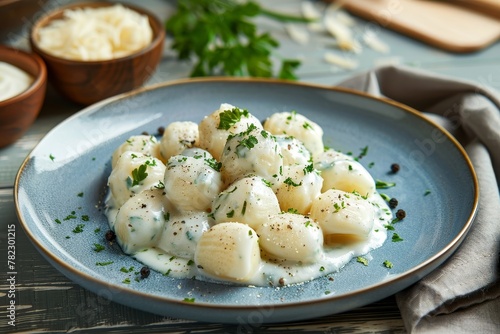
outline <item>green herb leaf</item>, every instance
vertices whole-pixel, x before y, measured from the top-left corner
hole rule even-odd
[[[393,266],[392,262],[391,262],[387,260],[386,259],[383,263],[383,265],[387,268],[393,268]]]
[[[292,177],[289,177],[283,181],[283,183],[289,186],[297,187],[302,185],[302,182],[298,183],[298,184],[294,182],[291,178]]]
[[[358,256],[356,259],[356,261],[364,265],[364,266],[368,266],[368,262],[369,263],[367,259],[363,257]]]
[[[243,110],[235,107],[234,109],[224,111],[219,114],[220,120],[218,127],[218,129],[228,130],[229,129],[234,125],[240,121],[242,117],[249,117],[249,113],[247,110],[243,109]]]
[[[377,179],[376,182],[376,188],[379,189],[385,189],[390,188],[396,186],[396,183],[394,182],[388,182]]]
[[[148,174],[146,171],[148,166],[147,164],[143,164],[136,168],[132,171],[132,182],[131,186],[139,185],[140,183],[141,182],[147,178]]]
[[[221,170],[222,164],[222,163],[217,161],[216,159],[212,158],[208,159],[205,159],[204,161],[206,165],[219,172]]]
[[[179,0],[177,4],[177,12],[166,22],[166,29],[173,38],[172,48],[177,51],[179,59],[195,59],[196,62],[190,76],[228,75],[239,76],[270,77],[274,76],[272,56],[274,51],[279,45],[278,41],[265,32],[260,32],[252,20],[257,16],[264,15],[276,20],[285,21],[309,22],[309,20],[273,12],[262,8],[260,4],[253,1],[240,2],[233,0]],[[296,79],[294,71],[301,63],[297,60],[290,60],[284,59],[278,76],[283,79]]]
[[[394,233],[392,237],[392,242],[400,242],[404,240],[405,239],[403,239],[396,233]]]
[[[111,264],[115,262],[111,261],[108,261],[106,262],[96,262],[96,266],[106,266]]]
[[[100,252],[106,249],[105,248],[103,245],[96,243],[94,243],[94,251],[96,252]]]
[[[76,234],[76,233],[80,233],[83,232],[83,227],[86,225],[82,224],[79,224],[71,231]]]

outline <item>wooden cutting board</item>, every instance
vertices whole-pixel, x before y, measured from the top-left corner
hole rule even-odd
[[[353,13],[366,19],[375,21],[380,26],[395,30],[424,42],[449,51],[462,53],[476,51],[486,47],[500,39],[500,0],[459,0],[437,1],[415,0],[341,0],[336,2]]]

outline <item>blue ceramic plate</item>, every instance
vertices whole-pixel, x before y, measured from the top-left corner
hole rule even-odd
[[[478,185],[472,166],[462,147],[445,131],[409,108],[399,104],[343,89],[277,81],[218,78],[179,81],[160,85],[112,98],[87,108],[62,123],[50,132],[28,156],[17,177],[15,195],[19,218],[29,238],[50,263],[72,280],[103,297],[136,308],[163,315],[204,321],[242,324],[278,322],[311,318],[344,311],[370,303],[395,293],[417,281],[444,262],[461,243],[470,227],[478,204]],[[390,196],[396,197],[408,216],[396,226],[396,232],[404,241],[391,242],[392,230],[384,246],[369,253],[370,264],[366,266],[353,260],[338,273],[296,286],[255,288],[176,279],[154,272],[147,279],[137,280],[137,270],[143,266],[121,252],[117,244],[97,253],[94,244],[103,244],[107,221],[101,209],[107,178],[110,172],[110,158],[113,151],[130,136],[145,131],[151,133],[173,121],[186,120],[198,122],[206,115],[217,109],[223,101],[247,109],[261,120],[275,112],[295,110],[324,127],[324,145],[357,155],[368,145],[367,155],[360,160],[376,178],[397,183],[396,187],[383,191]],[[402,169],[396,174],[389,173],[391,163],[398,163]],[[394,264],[390,270],[381,264],[387,259]],[[131,267],[136,269],[125,273],[119,269]]]

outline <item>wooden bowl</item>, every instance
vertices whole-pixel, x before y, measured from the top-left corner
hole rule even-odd
[[[39,56],[9,47],[0,45],[0,61],[8,63],[21,69],[33,76],[34,80],[30,87],[23,92],[6,100],[0,101],[0,147],[4,147],[13,143],[25,133],[33,123],[41,109],[45,96],[47,81],[47,72],[46,67],[43,61]]]
[[[96,61],[85,61],[66,59],[52,55],[40,49],[37,45],[39,38],[39,30],[53,20],[62,18],[64,10],[87,7],[95,8],[111,6],[116,3],[104,2],[83,2],[62,7],[42,17],[33,25],[30,35],[30,43],[33,51],[41,56],[47,65],[49,81],[58,91],[71,100],[80,104],[88,105],[112,96],[132,90],[142,85],[154,72],[161,58],[165,36],[164,26],[155,15],[142,8],[126,4],[122,5],[148,17],[153,33],[153,39],[149,46],[125,57],[108,60]]]
[[[5,42],[11,39],[18,38],[22,33],[27,22],[31,22],[36,15],[41,11],[49,0],[26,1],[24,0],[0,0],[0,11],[1,15],[0,26],[0,41]]]

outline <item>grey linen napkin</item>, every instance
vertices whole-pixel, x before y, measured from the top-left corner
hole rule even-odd
[[[478,177],[480,191],[478,212],[469,234],[457,251],[441,266],[412,286],[395,295],[407,330],[412,333],[500,333],[500,278],[499,268],[500,234],[500,198],[499,194],[500,166],[500,93],[486,86],[401,66],[379,67],[338,84],[341,86],[363,91],[376,96],[383,96],[415,108],[443,126],[458,139],[468,153]]]

